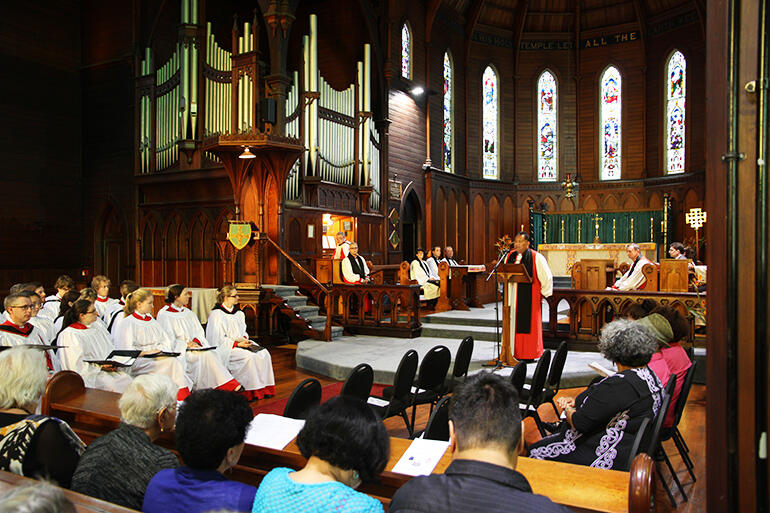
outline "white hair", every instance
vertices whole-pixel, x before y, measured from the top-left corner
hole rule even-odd
[[[0,409],[35,407],[44,393],[48,374],[44,354],[38,350],[21,346],[17,346],[0,352]]]
[[[61,488],[45,481],[39,481],[28,485],[12,489],[9,493],[0,499],[0,510],[4,513],[76,513],[76,508],[66,497]]]
[[[158,413],[164,408],[175,406],[178,388],[170,378],[161,374],[145,374],[135,378],[123,394],[119,402],[122,421],[126,423],[142,429],[147,429],[156,423]]]
[[[641,251],[641,250],[640,246],[636,243],[630,243],[626,245],[626,249],[630,249],[629,248],[633,249],[637,251]]]

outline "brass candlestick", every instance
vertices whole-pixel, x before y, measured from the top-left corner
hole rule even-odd
[[[543,244],[546,244],[547,242],[547,227],[548,221],[546,220],[544,220],[543,229]]]
[[[595,223],[595,232],[594,243],[597,244],[601,242],[599,236],[599,221],[604,219],[603,218],[602,216],[601,218],[597,212],[593,217],[593,219]]]
[[[565,220],[563,219],[561,219],[560,236],[561,234],[561,243],[564,243],[565,241]]]
[[[578,219],[578,226],[577,241],[578,243],[582,243],[582,219]]]
[[[652,216],[650,219],[650,242],[654,242],[654,219]]]
[[[634,218],[632,217],[630,221],[630,242],[634,242]]]
[[[612,222],[612,240],[614,244],[616,241],[616,219],[613,219]]]
[[[686,215],[685,219],[689,226],[695,230],[696,239],[695,240],[696,260],[699,260],[699,228],[707,221],[707,213],[700,208],[692,208]]]

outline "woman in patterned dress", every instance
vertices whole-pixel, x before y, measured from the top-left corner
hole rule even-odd
[[[617,365],[617,373],[591,385],[574,399],[565,397],[557,401],[566,414],[566,421],[562,423],[558,431],[530,446],[529,453],[530,458],[554,460],[609,469],[625,469],[635,436],[644,418],[653,418],[659,411],[662,400],[663,386],[655,375],[647,366],[653,353],[657,351],[657,343],[648,329],[636,322],[620,319],[607,324],[602,330],[599,345],[602,354]]]

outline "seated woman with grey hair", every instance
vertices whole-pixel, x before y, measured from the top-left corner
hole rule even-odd
[[[43,351],[23,346],[17,346],[0,352],[0,469],[33,478],[49,478],[64,487],[69,487],[71,479],[84,445],[66,423],[53,417],[34,414],[44,392],[48,375]]]
[[[121,423],[116,429],[92,442],[83,455],[72,479],[72,490],[140,511],[148,483],[159,470],[179,467],[179,462],[173,453],[152,443],[164,432],[173,430],[176,417],[177,401],[177,387],[169,377],[159,374],[145,374],[135,378],[120,398]]]
[[[39,481],[30,484],[13,488],[6,495],[0,496],[0,511],[4,513],[77,513],[75,506],[65,495],[62,489],[44,481]]]
[[[653,418],[661,407],[663,387],[656,375],[647,367],[651,357],[658,349],[658,344],[647,329],[637,322],[619,319],[604,326],[600,334],[599,349],[604,356],[616,364],[618,372],[590,386],[575,398],[563,397],[556,401],[567,416],[558,431],[530,446],[529,457],[536,459],[547,459],[608,469],[624,469],[629,457],[634,438],[644,418]]]

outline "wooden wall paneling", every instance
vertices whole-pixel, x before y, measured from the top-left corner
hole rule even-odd
[[[487,232],[487,210],[484,200],[480,194],[474,194],[470,215],[471,219],[472,228],[469,234],[469,255],[473,263],[486,262],[486,250],[484,242],[485,235]]]
[[[446,239],[446,201],[443,187],[438,187],[433,196],[431,208],[432,213],[431,234],[428,246],[442,245],[444,240]]]
[[[446,203],[445,225],[445,230],[444,247],[452,246],[456,253],[457,251],[459,238],[457,216],[458,206],[456,190],[454,188],[449,191]]]
[[[470,253],[469,248],[471,247],[470,238],[468,230],[470,223],[470,215],[467,192],[462,191],[459,196],[458,211],[458,248],[456,248],[456,254],[460,255],[460,259],[470,262]]]
[[[492,247],[494,243],[502,234],[502,221],[500,209],[500,203],[496,195],[492,195],[488,201],[488,232],[487,239],[483,242],[484,248],[485,262],[489,259],[488,255],[492,254]]]

